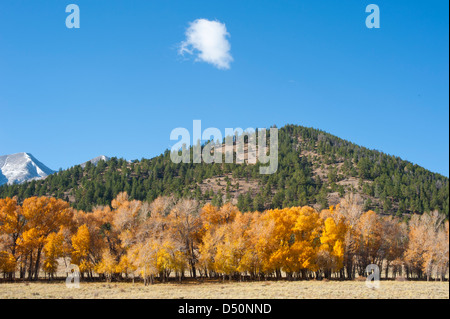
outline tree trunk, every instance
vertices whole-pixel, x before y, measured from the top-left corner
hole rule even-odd
[[[32,280],[33,270],[33,257],[31,252],[30,256],[30,260],[28,272],[28,280],[32,281],[30,280]]]
[[[41,250],[39,247],[37,255],[35,268],[34,273],[34,279],[37,280],[38,280],[39,274],[40,259],[41,255]]]

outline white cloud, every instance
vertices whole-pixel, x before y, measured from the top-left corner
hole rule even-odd
[[[227,31],[225,24],[218,21],[211,21],[204,19],[198,19],[190,23],[189,27],[186,31],[186,40],[182,42],[179,50],[179,54],[187,53],[196,56],[196,61],[203,61],[211,64],[220,69],[229,69],[233,59],[230,53],[231,45],[227,39],[230,35]]]

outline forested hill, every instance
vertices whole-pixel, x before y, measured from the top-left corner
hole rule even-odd
[[[122,159],[112,158],[107,161],[99,161],[96,166],[88,162],[84,168],[79,165],[49,176],[44,180],[39,180],[17,185],[5,185],[0,187],[0,198],[18,196],[19,200],[33,196],[53,196],[70,201],[76,209],[88,210],[97,205],[108,205],[119,192],[126,191],[132,199],[153,201],[159,195],[172,195],[180,197],[192,197],[204,202],[212,201],[216,206],[230,200],[237,205],[241,211],[260,210],[275,208],[310,205],[320,209],[337,203],[346,192],[360,193],[365,202],[365,209],[372,209],[380,213],[401,215],[413,212],[418,213],[434,210],[449,214],[449,181],[447,177],[432,172],[394,156],[359,146],[322,131],[315,129],[292,125],[287,125],[279,130],[279,164],[277,172],[271,175],[259,175],[259,165],[235,164],[175,164],[171,162],[169,150],[155,158],[131,162]]]

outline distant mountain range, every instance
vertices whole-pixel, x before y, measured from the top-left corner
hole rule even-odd
[[[15,154],[0,156],[0,185],[7,184],[11,185],[14,184],[20,184],[28,181],[44,179],[48,176],[57,172],[49,168],[39,161],[30,153],[17,153]],[[101,160],[108,161],[109,157],[102,155],[88,161],[95,165]],[[83,169],[86,166],[87,162],[80,165]]]

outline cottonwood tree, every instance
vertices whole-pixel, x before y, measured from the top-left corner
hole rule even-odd
[[[340,272],[340,277],[344,278],[343,271],[342,273],[344,258],[344,244],[347,231],[347,226],[342,215],[336,213],[335,207],[331,206],[329,210],[323,210],[321,213],[321,217],[324,223],[320,239],[321,246],[320,247],[317,258],[317,263],[320,269],[322,269],[326,278],[330,278],[332,272]]]
[[[357,239],[356,228],[360,218],[363,212],[363,205],[362,200],[359,195],[356,195],[352,193],[348,193],[341,201],[339,205],[336,209],[337,213],[342,215],[344,219],[348,229],[345,237],[344,246],[344,266],[347,274],[347,278],[351,279],[355,278],[355,273],[356,269],[354,266],[354,261],[357,249]]]
[[[366,267],[370,264],[375,264],[381,268],[383,260],[383,257],[381,253],[382,239],[382,225],[379,216],[373,211],[369,211],[361,215],[356,225],[355,234],[356,243],[355,247],[356,251],[356,256],[358,268],[358,272],[360,276],[364,276]]]
[[[196,200],[182,199],[173,207],[169,215],[168,215],[172,237],[175,241],[183,246],[183,250],[187,257],[192,278],[196,278],[196,272],[197,254],[199,237],[199,233],[201,226],[201,222],[199,210],[199,204]]]
[[[0,252],[2,255],[2,263],[0,266],[0,270],[11,279],[13,279],[15,275],[15,268],[19,257],[17,251],[17,242],[24,230],[26,221],[22,213],[22,207],[17,202],[16,198],[8,198],[4,199],[0,199]]]
[[[403,254],[406,249],[408,241],[407,223],[400,222],[398,218],[390,216],[386,216],[381,220],[382,226],[382,243],[381,247],[382,257],[385,262],[385,277],[388,278],[391,265],[393,266],[393,276],[396,277],[398,272],[402,276],[403,259],[402,261]]]
[[[62,233],[58,232],[59,233],[52,233],[47,236],[43,250],[44,254],[43,269],[48,275],[49,279],[53,279],[56,272],[58,268],[58,258],[63,257],[64,255],[64,237]]]
[[[432,275],[433,267],[437,265],[442,269],[442,263],[440,260],[444,261],[446,259],[439,256],[445,256],[445,249],[443,254],[439,253],[439,254],[436,253],[440,236],[439,235],[440,232],[445,232],[445,227],[443,224],[445,217],[436,211],[428,213],[421,215],[413,215],[409,223],[409,240],[408,247],[405,253],[405,261],[407,264],[410,272],[415,272],[420,279],[425,274],[428,281]],[[442,241],[445,241],[445,236],[441,235]]]
[[[25,260],[28,259],[28,280],[38,279],[42,253],[44,247],[48,236],[53,233],[57,233],[62,228],[67,227],[71,227],[73,220],[73,211],[67,202],[58,199],[45,197],[31,197],[23,201],[22,209],[23,215],[26,220],[23,234],[17,241],[20,250],[25,256]]]

